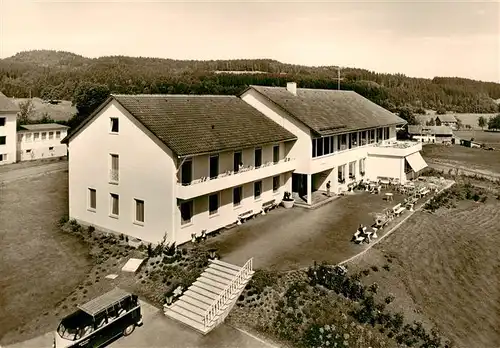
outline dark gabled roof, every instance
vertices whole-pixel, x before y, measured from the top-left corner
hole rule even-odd
[[[0,91],[0,112],[16,112],[16,114],[19,110],[19,107],[6,96],[2,93]]]
[[[268,87],[251,85],[250,87],[284,110],[319,135],[326,135],[355,130],[406,123],[406,121],[353,91],[296,88],[297,95],[292,94],[284,87]]]
[[[453,135],[453,132],[451,128],[447,126],[430,126],[412,125],[408,125],[408,134],[416,135],[420,134],[439,135]]]
[[[457,120],[453,115],[449,114],[443,114],[441,115],[437,115],[436,119],[438,119],[442,122],[457,122]]]
[[[99,313],[103,310],[112,305],[118,302],[131,295],[131,294],[125,291],[118,288],[116,288],[98,297],[93,299],[86,303],[77,307],[83,311],[92,316],[94,316]]]
[[[186,95],[112,95],[96,112],[100,111],[111,99],[115,100],[177,155],[183,156],[237,149],[296,139],[294,135],[280,126],[276,123],[236,96]],[[83,125],[82,125],[61,142],[67,142]],[[87,122],[94,117],[90,115]]]
[[[32,124],[19,126],[23,129],[20,130],[34,131],[55,130],[62,130],[70,128],[67,126],[55,123],[48,123],[46,124]]]

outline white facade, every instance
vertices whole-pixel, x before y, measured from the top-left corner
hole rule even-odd
[[[67,128],[58,128],[56,124],[55,128],[45,127],[39,130],[21,130],[17,132],[17,147],[16,151],[17,161],[23,161],[66,156],[67,154],[67,144],[61,144],[61,140],[67,135]],[[40,125],[44,127],[49,125]]]
[[[396,126],[375,128],[336,134],[332,136],[315,139],[311,131],[308,127],[289,115],[255,90],[250,88],[240,97],[245,101],[295,135],[299,138],[290,152],[292,157],[296,159],[297,165],[294,174],[296,181],[293,186],[294,192],[302,192],[307,199],[308,204],[312,203],[312,190],[326,190],[326,184],[330,182],[332,192],[339,192],[347,190],[348,184],[364,179],[376,180],[382,178],[398,178],[403,184],[406,180],[405,165],[405,157],[413,153],[418,153],[421,149],[421,144],[416,143],[396,144]]]
[[[291,189],[291,173],[296,163],[287,157],[292,146],[284,142],[264,146],[256,150],[261,153],[262,166],[254,169],[256,148],[242,149],[216,154],[177,158],[170,149],[116,102],[113,100],[69,140],[69,215],[82,223],[107,231],[124,234],[157,244],[166,235],[169,242],[183,243],[192,239],[192,234],[199,235],[204,230],[208,233],[236,222],[239,214],[252,210],[256,213],[261,211],[263,203],[275,199],[279,204],[285,191]],[[112,133],[110,123],[112,118],[118,120],[118,133]],[[243,168],[238,167],[238,173],[234,173],[235,151],[239,162],[243,162]],[[261,193],[255,198],[255,187]],[[239,205],[235,200],[235,196],[240,196]],[[218,160],[210,158],[218,154]],[[279,152],[273,149],[278,145]],[[277,152],[280,158],[274,157]]]
[[[0,111],[0,165],[3,165],[16,162],[16,138],[17,116],[15,112],[4,112]]]

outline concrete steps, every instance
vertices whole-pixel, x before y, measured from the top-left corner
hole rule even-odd
[[[220,313],[217,313],[210,323],[204,324],[205,314],[223,291],[229,286],[235,277],[242,268],[219,260],[212,260],[207,268],[188,289],[184,292],[182,296],[170,306],[164,305],[164,311],[165,315],[190,327],[205,335],[223,321],[234,305],[235,301],[251,278],[254,272],[248,272],[248,275],[238,289],[222,306]]]

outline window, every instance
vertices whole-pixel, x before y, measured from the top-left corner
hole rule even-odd
[[[385,127],[384,130],[384,140],[390,139],[389,138],[389,127]]]
[[[135,213],[135,221],[137,222],[144,223],[144,202],[143,200],[135,199],[136,212]]]
[[[181,170],[181,183],[184,185],[188,185],[192,182],[193,170],[193,164],[192,159],[187,159],[182,163]]]
[[[110,194],[111,200],[111,215],[116,216],[120,215],[119,214],[119,195],[115,194]]]
[[[46,132],[42,132],[41,134],[41,138],[42,140],[46,140],[47,134]]]
[[[211,155],[209,159],[209,174],[211,179],[216,179],[219,174],[219,156],[217,155]]]
[[[367,144],[367,131],[362,131],[361,134],[361,146],[363,146]]]
[[[31,153],[31,149],[27,149],[26,152],[27,153]]]
[[[324,155],[327,155],[331,153],[330,142],[330,137],[327,137],[323,138],[323,149]]]
[[[378,128],[376,131],[376,141],[378,142],[383,140],[383,130],[382,128]]]
[[[355,133],[351,133],[350,136],[350,148],[356,148],[358,146],[358,142],[357,137],[358,137],[358,133],[357,132]]]
[[[49,151],[53,151],[54,149],[54,147],[49,147]]]
[[[347,149],[347,134],[343,134],[339,136],[339,150],[342,151]]]
[[[343,165],[338,167],[338,179],[339,183],[343,183],[343,182],[345,179],[345,165]]]
[[[316,155],[319,157],[324,155],[323,150],[323,138],[318,138],[316,144],[317,148],[316,151]]]
[[[22,142],[23,138],[23,134],[18,134],[18,142]]]
[[[192,218],[193,214],[193,201],[187,201],[189,202],[185,202],[181,203],[180,207],[181,215],[181,225],[183,225],[191,223]]]
[[[279,191],[280,185],[280,177],[279,175],[274,177],[273,178],[273,192],[275,192]]]
[[[54,135],[54,132],[49,132],[48,135],[49,135],[49,139],[53,139]]]
[[[242,155],[241,151],[237,151],[239,152],[234,152],[233,163],[233,168],[234,172],[238,172],[240,167],[241,164],[241,166],[243,165],[242,160]]]
[[[254,165],[257,169],[258,168],[262,165],[262,149],[260,148],[256,148],[255,151],[255,158]]]
[[[110,177],[110,181],[114,182],[118,182],[119,180],[119,156],[116,154],[112,154],[110,155],[111,159],[111,164]]]
[[[239,187],[235,187],[233,190],[233,206],[235,207],[240,206],[242,197],[242,188],[241,186]]]
[[[111,132],[114,133],[118,133],[119,131],[119,125],[118,118],[116,118],[112,117],[111,119],[110,117],[110,124]]]
[[[0,162],[5,161],[7,161],[7,154],[0,154]]]
[[[280,148],[280,146],[279,145],[275,145],[274,147],[273,145],[273,161],[275,164],[279,162]]]
[[[61,135],[61,132],[60,131],[56,131],[55,134],[56,139],[59,139]]]
[[[0,126],[5,126],[6,122],[6,118],[4,117],[0,117]]]
[[[356,162],[350,162],[349,165],[349,177],[350,179],[354,179],[355,177],[355,166]]]
[[[218,213],[219,203],[219,193],[217,193],[209,196],[209,215],[213,215]]]
[[[33,135],[33,139],[34,141],[38,141],[40,138],[40,133],[34,133]]]
[[[256,181],[258,182],[254,182],[254,197],[255,199],[259,199],[261,197],[262,187],[262,181]]]
[[[88,189],[89,194],[89,198],[88,205],[89,209],[91,209],[95,210],[96,208],[96,190],[91,188]]]
[[[6,143],[6,136],[0,136],[0,145],[5,145]]]
[[[31,133],[27,133],[26,135],[25,133],[25,138],[26,142],[31,142],[32,136],[31,138]]]
[[[366,158],[364,158],[359,160],[359,170],[361,175],[364,175],[365,171],[365,164]]]
[[[375,142],[375,130],[373,129],[369,131],[370,137],[369,142],[370,144]]]

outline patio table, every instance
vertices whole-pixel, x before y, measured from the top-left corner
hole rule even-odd
[[[393,201],[393,193],[387,192],[386,191],[385,196],[386,200],[389,201]]]

